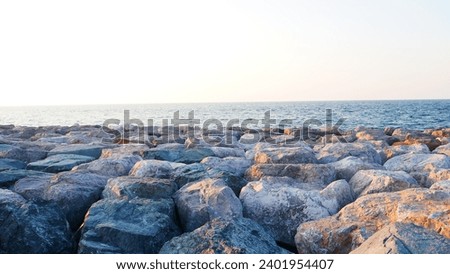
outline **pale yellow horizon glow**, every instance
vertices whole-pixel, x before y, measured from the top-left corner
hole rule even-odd
[[[120,104],[218,102],[418,99],[450,99],[450,3],[445,1],[204,1],[51,1],[0,1],[0,74],[1,106],[30,105]]]

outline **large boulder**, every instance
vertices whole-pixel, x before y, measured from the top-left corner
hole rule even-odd
[[[429,168],[431,169],[419,172],[411,172],[410,175],[418,182],[421,187],[429,188],[437,182],[445,180],[450,180],[450,169],[433,168]]]
[[[415,172],[420,172],[428,170],[435,168],[441,168],[446,169],[450,168],[450,157],[445,155],[437,154],[402,154],[404,155],[397,156],[390,159],[383,165],[387,170],[398,171],[404,171],[408,173]]]
[[[372,235],[387,225],[396,222],[409,222],[435,231],[445,237],[450,238],[450,217],[448,213],[450,206],[450,192],[446,191],[415,188],[396,192],[365,195],[340,210],[338,214],[325,218],[300,224],[295,237],[296,246],[299,253],[348,253],[357,248]]]
[[[446,238],[434,231],[409,223],[402,223],[396,222],[385,227],[377,232],[369,238],[359,247],[351,252],[353,254],[450,254],[450,239]]]
[[[144,144],[128,144],[124,145],[121,145],[117,147],[113,148],[111,148],[103,149],[100,158],[115,158],[113,159],[121,158],[124,156],[136,155],[137,156],[144,157],[145,152],[149,150],[148,146]]]
[[[83,172],[62,172],[53,177],[49,186],[44,192],[43,199],[54,202],[59,205],[66,217],[73,231],[77,230],[81,224],[86,213],[92,204],[99,200],[102,192],[107,182],[107,177],[91,173]]]
[[[228,157],[224,158],[212,157],[207,157],[200,162],[209,169],[214,169],[228,172],[234,174],[238,176],[244,176],[245,172],[251,165],[251,161],[245,158],[239,157]]]
[[[312,191],[302,189],[302,184],[288,177],[264,177],[260,181],[250,182],[242,190],[240,194],[240,200],[242,201],[244,216],[255,221],[265,228],[274,239],[289,245],[294,245],[294,235],[299,224],[312,220],[320,219],[331,215],[337,213],[339,209],[347,203],[353,200],[351,189],[347,182],[343,181],[330,186],[330,190],[325,189],[321,192],[316,190]]]
[[[29,253],[33,254],[38,253],[72,253],[74,245],[68,223],[58,207],[50,204],[37,204],[32,202],[28,202],[21,196],[9,190],[0,189],[0,253]]]
[[[191,231],[216,218],[230,219],[242,217],[242,206],[239,200],[223,180],[217,179],[206,179],[201,181],[188,184],[184,186],[175,193],[174,198],[181,223],[184,231]]]
[[[348,181],[360,170],[383,170],[385,169],[382,165],[374,163],[365,162],[359,158],[352,156],[350,156],[336,162],[330,164],[335,168],[336,172],[336,179],[344,179]]]
[[[166,149],[157,147],[149,150],[144,153],[144,159],[150,159],[181,163],[190,164],[202,161],[206,157],[215,155],[211,149],[207,148],[193,148],[185,149],[183,146],[178,149],[171,149],[173,148]]]
[[[215,154],[213,155],[220,158],[233,157],[245,157],[245,151],[242,149],[238,148],[218,147],[212,147],[208,148]]]
[[[109,177],[109,178],[123,176],[128,175],[130,171],[134,166],[138,162],[142,160],[141,156],[135,155],[124,155],[120,157],[115,157],[101,158],[97,160],[93,161],[89,163],[80,165],[74,168],[74,170],[85,170],[89,172]]]
[[[405,144],[423,144],[425,145],[432,151],[436,148],[441,145],[441,142],[434,136],[433,135],[421,132],[411,132],[406,135],[405,140]]]
[[[433,153],[442,154],[449,156],[450,156],[450,142],[449,144],[443,145],[440,146],[436,148],[433,152]]]
[[[43,200],[45,193],[50,185],[54,174],[49,173],[45,173],[35,172],[38,174],[30,174],[27,176],[18,180],[12,188],[13,191],[21,195],[25,198],[29,200]]]
[[[0,172],[7,170],[24,169],[26,168],[26,163],[23,162],[18,160],[10,159],[0,159]]]
[[[437,190],[450,191],[450,180],[447,180],[443,181],[437,182],[430,187],[430,189],[435,190]]]
[[[274,177],[289,177],[302,182],[305,183],[316,185],[323,187],[336,179],[336,170],[332,165],[328,164],[298,164],[294,165],[280,164],[276,165],[266,164],[257,164],[259,165],[254,165],[249,168],[246,173],[246,176],[249,181],[255,181],[267,176]]]
[[[285,254],[289,252],[279,247],[271,236],[265,232],[263,228],[253,221],[245,218],[239,218],[232,220],[215,219],[193,231],[174,238],[163,245],[160,254]]]
[[[47,173],[29,170],[25,170],[19,169],[17,170],[8,170],[0,172],[0,188],[6,188],[10,187],[19,180],[26,177],[30,176],[41,175],[45,175],[49,173]]]
[[[171,176],[172,179],[178,186],[180,188],[189,183],[199,181],[201,180],[209,177],[207,173],[207,171],[204,165],[199,163],[193,163],[195,164],[191,164],[180,167],[174,170]]]
[[[396,156],[402,155],[405,154],[429,154],[430,152],[429,148],[426,145],[422,144],[414,144],[410,145],[397,145],[391,146],[384,148],[384,154],[386,155],[386,159],[388,160]]]
[[[27,169],[45,172],[58,173],[58,172],[67,171],[71,170],[74,167],[81,164],[90,162],[94,160],[94,158],[88,156],[84,156],[72,154],[59,154],[57,155],[53,155],[43,160],[38,161],[28,164]]]
[[[136,163],[130,171],[129,175],[139,177],[146,177],[163,178],[167,179],[171,177],[174,170],[174,168],[183,166],[185,165],[177,166],[179,165],[174,165],[170,162],[166,161],[154,160],[143,160]]]
[[[167,179],[162,179],[154,178],[125,176],[110,179],[107,184],[103,192],[103,198],[113,198],[122,199],[120,198],[132,199],[136,197],[140,198],[155,199],[167,198],[170,199],[172,195],[176,192],[178,188],[175,182]]]
[[[27,163],[37,161],[43,159],[47,156],[47,152],[43,150],[34,148],[25,149],[15,145],[7,144],[0,144],[0,158],[6,158],[19,160]]]
[[[295,147],[268,147],[260,150],[256,152],[254,158],[254,162],[258,164],[293,164],[312,163],[316,163],[318,162],[316,158],[312,149],[308,147],[301,147],[303,148]]]
[[[317,156],[316,156],[320,163],[329,163],[338,161],[345,158],[349,156],[354,156],[366,162],[381,164],[382,161],[380,156],[372,144],[365,142],[357,143],[340,143],[328,144],[319,150]]]
[[[165,242],[180,234],[180,230],[175,221],[175,211],[172,199],[164,199],[156,200],[135,198],[130,200],[124,199],[103,199],[96,203],[90,208],[83,225],[81,238],[78,251],[80,253],[98,254],[101,253],[124,253],[128,254],[135,253],[139,254],[146,253],[158,253]]]
[[[403,171],[374,170],[361,170],[356,173],[349,182],[354,192],[358,197],[364,195],[375,193],[388,192],[400,191],[409,188],[415,188],[420,187],[416,180],[407,173]]]
[[[61,154],[72,154],[86,156],[91,157],[96,159],[100,157],[103,148],[105,148],[104,146],[100,145],[96,145],[76,144],[72,144],[68,145],[65,145],[59,146],[49,151],[48,156],[56,155]]]

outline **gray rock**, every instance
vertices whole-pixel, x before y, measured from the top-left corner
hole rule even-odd
[[[244,216],[255,221],[265,228],[268,233],[276,240],[293,246],[296,229],[301,223],[326,217],[336,213],[348,201],[353,200],[350,187],[344,180],[335,184],[331,184],[329,190],[325,189],[321,192],[317,191],[308,191],[301,188],[300,183],[290,178],[270,177],[266,177],[256,182],[250,182],[241,190],[240,199],[242,203]]]
[[[136,163],[142,160],[141,156],[135,155],[125,155],[118,157],[100,158],[89,163],[80,165],[74,168],[74,170],[85,170],[94,173],[109,177],[109,178],[123,176],[128,175],[130,171]]]
[[[348,204],[352,203],[356,198],[356,196],[351,187],[347,181],[343,179],[332,182],[326,188],[321,191],[320,194],[325,200],[335,200],[337,203],[337,208],[340,209],[347,205]]]
[[[32,202],[28,202],[18,194],[8,190],[0,189],[0,253],[18,253],[22,254],[27,253],[33,254],[40,253],[69,253],[73,252],[73,245],[72,238],[67,221],[57,207],[49,204],[37,204]]]
[[[130,171],[129,175],[139,177],[149,177],[169,179],[172,175],[174,168],[172,164],[167,161],[153,160],[143,160],[136,163]]]
[[[357,197],[373,193],[390,192],[400,191],[409,188],[415,188],[419,187],[417,181],[407,173],[403,171],[374,170],[373,170],[361,170],[356,173],[349,182],[353,189]]]
[[[450,191],[450,180],[444,180],[446,181],[442,181],[434,183],[430,188],[430,190],[435,190]]]
[[[5,170],[7,171],[0,172],[0,188],[7,188],[11,186],[19,180],[26,177],[31,176],[39,176],[43,175],[45,176],[50,174],[42,172],[37,171],[27,170]]]
[[[238,148],[218,147],[210,147],[210,150],[215,154],[213,155],[220,158],[233,157],[245,157],[245,151],[242,149]]]
[[[448,212],[449,208],[450,192],[445,191],[414,188],[396,192],[371,194],[362,196],[352,203],[341,209],[337,214],[318,220],[303,223],[298,227],[295,239],[298,252],[319,254],[326,253],[348,253],[357,248],[377,231],[394,222],[410,222],[428,229],[431,229],[445,237],[450,238],[450,216]]]
[[[145,152],[149,150],[148,146],[144,144],[128,144],[126,145],[121,145],[115,148],[111,148],[103,149],[102,151],[101,158],[111,158],[115,159],[122,158],[125,156],[129,156],[134,155],[142,157],[144,157]]]
[[[388,160],[396,156],[412,153],[410,154],[428,154],[431,152],[430,151],[426,145],[422,144],[414,144],[412,145],[398,145],[386,147],[384,150],[385,156],[386,154],[386,159]]]
[[[176,183],[168,179],[146,178],[135,177],[129,176],[124,176],[126,177],[121,177],[110,179],[107,184],[103,192],[103,198],[123,198],[132,199],[136,197],[140,198],[155,199],[167,198],[170,199],[173,194],[178,190]]]
[[[60,154],[56,155],[50,156],[48,158],[28,164],[27,169],[46,172],[56,173],[70,170],[74,167],[81,164],[93,161],[95,159],[91,157],[72,154]]]
[[[284,176],[292,178],[304,183],[314,184],[319,186],[324,187],[336,179],[336,170],[332,165],[328,164],[300,164],[292,165],[280,164],[276,165],[264,164],[257,164],[259,165],[254,165],[249,168],[246,173],[246,176],[249,181],[255,181],[267,176],[284,177]]]
[[[29,200],[43,200],[45,192],[51,184],[51,181],[54,175],[50,173],[43,173],[35,172],[38,174],[30,174],[26,177],[22,178],[16,182],[12,188],[13,191],[21,195],[25,198]]]
[[[359,158],[352,156],[350,156],[338,161],[331,164],[336,170],[336,179],[344,179],[348,181],[360,170],[383,170],[385,169],[382,165],[374,163],[369,163],[364,161]]]
[[[34,149],[24,149],[18,146],[6,144],[0,144],[0,158],[6,158],[19,160],[27,163],[43,159],[47,156],[47,152],[42,150],[33,148]]]
[[[176,225],[174,217],[175,213],[173,201],[170,199],[155,200],[135,198],[131,200],[111,199],[101,200],[93,205],[89,210],[83,225],[82,234],[78,251],[80,253],[98,254],[103,253],[124,253],[128,254],[135,253],[157,253],[161,248],[165,242],[180,234],[180,228]]]
[[[437,154],[405,154],[398,156],[394,157],[387,161],[384,165],[387,170],[398,171],[404,171],[408,173],[415,172],[421,172],[432,169],[439,168],[447,169],[450,168],[450,157],[445,155]]]
[[[433,152],[433,153],[442,154],[449,156],[450,156],[450,144],[445,144],[447,145],[442,145],[436,148]]]
[[[26,163],[23,162],[18,160],[10,159],[0,159],[0,172],[7,170],[21,169],[25,169],[26,167]]]
[[[418,182],[421,187],[430,188],[433,184],[437,182],[446,180],[450,180],[450,169],[430,168],[432,169],[424,171],[418,172],[411,172],[410,175]]]
[[[83,172],[64,172],[57,174],[52,178],[51,183],[44,193],[43,199],[54,202],[59,205],[66,217],[73,231],[77,230],[81,224],[86,213],[92,204],[99,200],[102,192],[107,182],[107,177],[91,173]]]
[[[265,148],[260,150],[255,153],[254,161],[258,164],[291,164],[312,163],[316,163],[318,162],[316,158],[312,149],[308,147],[299,148],[297,147],[271,147],[269,148]]]
[[[289,252],[277,246],[276,243],[270,235],[264,231],[264,229],[252,220],[244,218],[240,218],[232,220],[226,220],[216,219],[208,223],[193,231],[174,238],[163,245],[160,254],[287,254]]]
[[[201,161],[205,158],[209,156],[215,156],[214,152],[208,148],[195,148],[185,149],[184,147],[180,149],[162,149],[158,147],[145,152],[144,159],[152,159],[172,162],[189,164],[196,163]]]
[[[248,182],[244,177],[225,171],[218,170],[214,169],[212,169],[207,172],[207,176],[210,178],[219,179],[223,180],[226,185],[231,188],[237,197],[239,196],[241,190]]]
[[[382,163],[380,156],[375,149],[372,144],[365,142],[359,143],[342,143],[328,144],[321,148],[316,156],[320,163],[329,163],[338,161],[345,158],[349,156],[354,156],[366,162],[380,164]]]
[[[231,189],[227,186],[223,180],[217,179],[206,179],[201,181],[188,184],[184,186],[175,193],[174,198],[181,223],[184,231],[191,231],[216,218],[232,219],[235,218],[242,217],[242,205]]]
[[[180,167],[174,170],[171,177],[173,181],[177,184],[179,188],[189,183],[199,181],[209,177],[207,173],[207,171],[204,165],[199,163],[193,163],[195,164],[191,164]]]
[[[200,162],[209,169],[213,169],[228,172],[234,174],[238,176],[244,176],[245,172],[251,166],[251,161],[246,159],[247,158],[233,157],[220,158],[216,157],[207,157]]]
[[[353,254],[450,254],[450,239],[444,237],[434,231],[409,223],[402,223],[396,222],[385,227],[377,232],[369,238],[359,247],[351,252]]]
[[[48,154],[48,156],[56,155],[61,154],[72,154],[86,156],[91,157],[95,159],[99,158],[102,152],[102,150],[106,146],[98,145],[74,144],[71,144],[69,145],[59,146],[51,150]]]

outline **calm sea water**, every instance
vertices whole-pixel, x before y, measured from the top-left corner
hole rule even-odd
[[[75,106],[0,107],[0,124],[11,124],[29,126],[86,124],[102,124],[109,119],[119,119],[123,123],[125,110],[130,110],[130,118],[143,120],[146,125],[148,119],[153,119],[154,125],[161,125],[164,119],[172,119],[175,111],[179,111],[180,118],[188,118],[188,113],[194,109],[194,117],[202,122],[208,119],[219,119],[224,125],[231,119],[237,119],[241,121],[245,119],[263,119],[265,111],[271,111],[271,118],[276,119],[278,124],[281,119],[292,119],[294,125],[301,125],[306,119],[316,119],[325,122],[327,109],[331,109],[333,114],[333,123],[342,118],[344,119],[343,128],[353,128],[359,125],[370,127],[381,128],[388,126],[397,126],[418,129],[444,127],[450,127],[450,100],[415,100],[411,101],[352,101],[318,102],[289,102],[257,103],[213,103],[191,104],[159,104],[137,105],[97,105]]]

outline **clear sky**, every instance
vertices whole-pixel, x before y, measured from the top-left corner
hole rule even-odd
[[[264,1],[114,1],[81,0],[73,1],[30,1],[12,0],[0,2],[0,105],[108,104],[115,103],[148,103],[262,101],[343,100],[354,99],[450,99],[450,0],[384,0],[324,1],[320,0]]]

